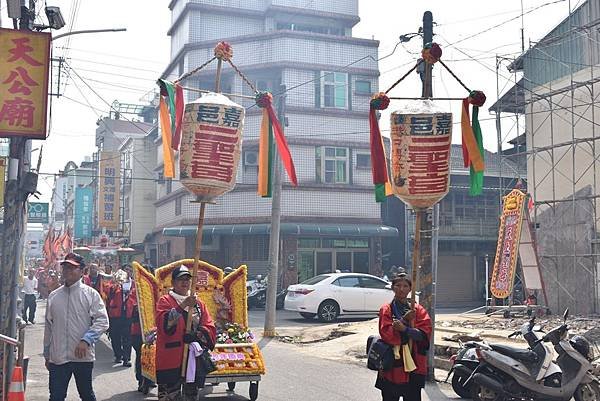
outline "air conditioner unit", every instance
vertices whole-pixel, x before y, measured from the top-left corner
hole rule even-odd
[[[258,152],[254,151],[246,151],[244,154],[244,165],[247,166],[257,166],[258,164]]]

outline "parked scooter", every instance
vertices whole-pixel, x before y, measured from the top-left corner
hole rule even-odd
[[[491,349],[476,348],[479,364],[463,385],[471,387],[473,401],[511,401],[515,400],[540,401],[567,401],[574,397],[576,401],[600,401],[600,382],[592,373],[591,356],[589,343],[582,337],[576,336],[568,340],[568,308],[564,314],[564,324],[553,329],[537,341],[532,351],[503,346],[500,350],[497,345]],[[556,363],[552,361],[552,350],[547,343],[551,343],[558,355]]]
[[[485,342],[468,341],[464,343],[460,343],[461,347],[457,353],[450,358],[453,364],[446,380],[452,375],[452,387],[456,394],[463,398],[470,398],[472,384],[465,387],[465,383],[479,364],[476,349],[479,348],[490,350],[495,350],[501,353],[505,350],[504,346],[499,344],[489,344]],[[530,351],[542,353],[538,348],[543,346],[539,341],[543,336],[540,326],[535,325],[535,317],[522,325],[520,329],[510,334],[509,338],[517,337],[521,335],[527,340]],[[543,372],[544,377],[554,374],[555,370]],[[511,346],[509,352],[515,350]]]
[[[266,299],[267,283],[266,279],[263,279],[262,275],[257,275],[255,280],[247,281],[247,304],[249,310],[253,308],[264,308],[266,304]]]

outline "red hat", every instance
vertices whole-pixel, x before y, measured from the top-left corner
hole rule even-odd
[[[60,262],[61,265],[66,264],[64,263],[69,264],[73,266],[80,267],[82,268],[85,267],[85,262],[82,256],[78,254],[74,253],[70,253],[65,256],[65,259]]]

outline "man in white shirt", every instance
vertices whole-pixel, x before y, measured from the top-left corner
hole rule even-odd
[[[38,286],[38,280],[34,276],[34,270],[29,268],[28,272],[28,276],[24,278],[23,290],[24,294],[24,300],[23,304],[22,317],[25,322],[28,323],[34,324],[36,307],[36,293]]]
[[[77,254],[69,253],[61,263],[62,273],[64,284],[49,295],[47,303],[44,337],[44,356],[49,374],[49,383],[50,401],[64,401],[67,396],[67,390],[72,376],[74,376],[81,401],[96,401],[92,383],[92,372],[95,359],[95,344],[103,333],[108,329],[108,317],[104,303],[99,293],[92,288],[82,283],[82,277],[85,264],[84,258]]]

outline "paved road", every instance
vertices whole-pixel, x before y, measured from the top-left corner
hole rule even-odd
[[[276,327],[306,327],[317,326],[323,324],[317,319],[308,320],[300,316],[299,313],[285,310],[277,310]],[[256,329],[262,329],[264,325],[265,309],[253,309],[249,311],[249,325],[257,331]],[[374,317],[356,318],[339,318],[338,322],[352,322],[368,320]]]
[[[259,385],[259,401],[377,401],[381,399],[379,393],[373,386],[374,373],[361,366],[328,361],[309,354],[298,352],[296,346],[262,339],[259,344],[262,348],[268,371]],[[97,345],[97,359],[94,372],[94,385],[98,401],[152,400],[156,400],[155,390],[147,397],[142,396],[136,389],[133,369],[112,364],[112,353],[105,336]],[[40,401],[48,399],[48,374],[43,365],[42,348],[44,302],[38,302],[38,324],[26,327],[26,353],[30,358],[26,396],[27,401]],[[224,385],[205,390],[206,400],[227,400],[236,401],[248,399],[248,383],[238,383],[235,393],[227,393]],[[278,314],[278,322],[279,326],[298,324],[309,325],[318,323],[298,319],[289,312]],[[434,385],[427,389],[427,401],[438,401],[450,399]],[[251,326],[262,327],[263,311],[250,311]],[[67,401],[78,400],[76,388],[72,381]],[[446,393],[450,394],[447,388],[443,388]]]

